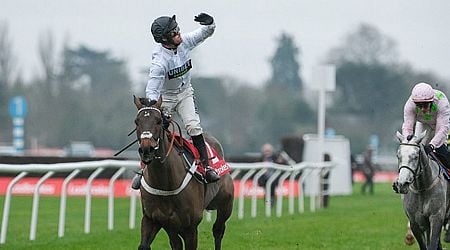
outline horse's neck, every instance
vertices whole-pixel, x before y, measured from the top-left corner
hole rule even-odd
[[[421,148],[420,153],[420,160],[419,162],[422,173],[417,173],[418,175],[417,186],[419,186],[419,188],[427,188],[434,180],[438,175],[439,173],[439,168],[436,164],[435,162],[431,161],[425,152]]]
[[[433,130],[429,129],[427,129],[427,133],[426,133],[424,138],[423,138],[421,143],[424,145],[426,145],[430,143],[431,141],[431,139],[433,139],[434,134]]]
[[[176,150],[170,148],[170,141],[167,135],[164,135],[157,155],[162,158],[158,159],[154,159],[149,165],[145,174],[147,179],[152,186],[158,187],[164,189],[171,189],[176,186],[178,186],[183,179],[186,172],[184,169],[184,163],[182,159]],[[169,154],[166,153],[170,150]]]

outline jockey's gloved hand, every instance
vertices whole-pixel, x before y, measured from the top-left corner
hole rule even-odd
[[[424,149],[427,154],[431,154],[429,153],[434,152],[435,149],[433,145],[431,144],[427,144],[429,145],[426,145],[425,144]]]
[[[399,193],[398,187],[397,186],[397,182],[395,182],[397,181],[393,182],[392,187],[395,193]]]
[[[170,114],[164,114],[163,112],[162,119],[163,127],[166,131],[167,130],[170,124],[172,118]]]
[[[412,139],[414,135],[412,134],[407,136],[407,140],[410,141]]]
[[[194,21],[198,22],[202,25],[209,25],[213,23],[214,21],[213,17],[205,13],[201,13],[194,17]]]

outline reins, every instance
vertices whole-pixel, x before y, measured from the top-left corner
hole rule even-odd
[[[431,151],[430,157],[437,161],[438,167],[438,173],[431,184],[428,187],[420,189],[414,189],[410,184],[409,188],[412,192],[417,194],[423,192],[428,191],[435,187],[439,182],[441,178],[441,169],[439,166],[440,162],[439,161],[434,155]],[[398,170],[399,173],[402,168],[403,168],[407,169],[412,172],[414,177],[414,181],[419,178],[418,177],[422,170],[421,161],[422,154],[420,149],[419,151],[418,169],[415,171],[409,167],[407,166],[400,166]],[[405,143],[400,143],[400,145],[420,147],[421,146],[417,144]]]
[[[178,146],[182,148],[183,146],[183,142],[181,139],[179,143],[176,139],[175,141],[176,136],[175,133],[174,133],[169,130],[169,128],[171,124],[174,131],[176,129],[174,128],[178,128],[178,131],[181,136],[181,128],[179,124],[175,121],[174,120],[170,120],[169,123],[169,127],[166,129],[161,130],[161,133],[166,133],[166,136],[171,137],[169,144],[169,146],[165,156],[159,161],[162,163],[164,163],[173,149],[174,143],[176,142]],[[164,142],[163,145],[162,147],[164,147]]]
[[[163,163],[166,159],[170,153],[171,149],[172,150],[175,139],[175,135],[172,134],[169,129],[164,129],[162,130],[166,132],[170,135],[172,135],[172,138],[170,143],[169,148],[165,156],[161,162]],[[117,156],[139,141],[140,140],[136,139],[135,140],[131,142],[116,153],[112,156]],[[161,115],[161,111],[159,109],[152,107],[144,107],[140,109],[139,109],[137,113],[137,116],[141,111],[146,110],[153,110],[158,111]],[[175,124],[177,125],[180,136],[181,134],[181,130],[180,126],[176,121],[172,120],[169,121],[169,127],[171,124],[174,129],[175,127],[174,123]],[[133,130],[129,132],[127,136],[129,136],[133,134],[136,130],[136,128],[133,129]],[[179,142],[178,145],[182,147],[184,145],[183,144],[182,140],[180,144]]]

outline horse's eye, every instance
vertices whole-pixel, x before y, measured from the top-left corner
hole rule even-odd
[[[157,122],[158,125],[161,125],[162,121],[162,119],[159,119]]]

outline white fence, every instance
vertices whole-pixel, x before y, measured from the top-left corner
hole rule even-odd
[[[44,173],[34,188],[31,222],[29,240],[35,240],[38,220],[40,189],[44,182],[57,172],[71,172],[63,181],[60,199],[58,237],[64,237],[67,193],[67,187],[71,180],[77,176],[83,170],[94,170],[88,178],[86,186],[84,232],[90,234],[91,216],[92,184],[95,178],[105,169],[117,169],[109,181],[108,190],[108,229],[112,230],[114,226],[114,182],[128,169],[136,171],[139,167],[139,161],[107,160],[95,161],[68,163],[46,164],[0,164],[0,173],[18,173],[8,185],[5,196],[0,237],[0,244],[4,244],[6,239],[12,192],[14,186],[29,173]],[[278,187],[288,179],[289,184],[288,193],[289,214],[294,214],[294,190],[298,189],[298,209],[300,213],[304,212],[304,201],[305,195],[303,191],[304,181],[308,178],[317,178],[321,186],[327,184],[323,177],[335,164],[331,162],[311,163],[305,162],[289,166],[270,163],[230,163],[233,179],[242,174],[240,181],[240,191],[238,197],[238,218],[243,220],[244,216],[245,191],[243,187],[246,181],[251,180],[253,189],[257,188],[259,178],[270,168],[276,170],[267,181],[265,188],[265,216],[271,216],[270,189],[271,184],[278,179]],[[129,229],[135,228],[137,192],[130,192]],[[321,197],[327,193],[321,192],[319,193],[310,193],[310,210],[312,211],[321,206]],[[251,217],[257,217],[257,195],[254,191],[251,197]],[[276,215],[281,217],[283,209],[282,194],[278,193],[276,200]],[[211,221],[211,214],[207,212],[206,219]]]

